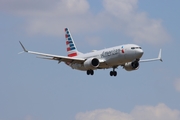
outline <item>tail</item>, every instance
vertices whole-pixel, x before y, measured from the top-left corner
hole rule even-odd
[[[74,42],[72,37],[68,28],[65,28],[65,36],[66,40],[67,50],[68,57],[72,57],[77,56],[80,54],[83,54],[78,51],[76,46]]]

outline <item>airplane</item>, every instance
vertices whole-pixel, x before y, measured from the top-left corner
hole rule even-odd
[[[84,54],[78,51],[76,46],[69,29],[65,27],[65,35],[67,50],[67,56],[62,56],[50,54],[43,53],[31,51],[28,51],[23,45],[19,40],[19,42],[24,51],[22,52],[38,55],[38,59],[39,58],[58,61],[58,63],[63,62],[67,65],[71,67],[73,69],[84,71],[86,71],[87,75],[94,75],[94,70],[101,69],[107,69],[111,68],[114,70],[110,71],[110,76],[117,76],[117,73],[115,69],[119,68],[118,67],[118,66],[122,66],[126,71],[129,71],[138,70],[139,66],[139,63],[142,62],[158,61],[158,60],[162,61],[161,54],[161,50],[160,48],[159,54],[157,58],[141,60],[141,58],[144,52],[143,51],[141,47],[135,44],[126,44],[113,47],[100,50],[95,50],[91,52],[87,53]]]

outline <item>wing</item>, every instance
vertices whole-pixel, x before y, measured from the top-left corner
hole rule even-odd
[[[37,52],[31,51],[26,50],[22,43],[19,41],[19,42],[22,47],[25,53],[26,52],[32,54],[38,55],[38,58],[46,59],[51,60],[55,60],[59,62],[60,63],[61,62],[65,62],[66,63],[68,62],[73,63],[71,62],[78,63],[83,63],[86,59],[83,58],[71,57],[62,56],[49,54]]]
[[[145,62],[158,61],[158,60],[162,61],[161,54],[161,50],[160,48],[159,54],[157,58],[150,59],[140,60],[140,62]]]

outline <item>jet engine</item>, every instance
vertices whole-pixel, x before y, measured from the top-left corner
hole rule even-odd
[[[135,62],[129,62],[124,65],[124,69],[127,71],[137,70],[139,67],[139,62],[137,61],[133,61]]]
[[[97,68],[99,65],[99,60],[96,58],[88,58],[84,63],[84,67],[87,69],[92,69],[92,70]]]

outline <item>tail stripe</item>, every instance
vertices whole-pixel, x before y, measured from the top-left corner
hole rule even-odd
[[[73,44],[73,42],[71,41],[66,41],[66,45]]]
[[[75,50],[75,47],[70,48],[69,46],[67,49],[67,51]]]
[[[70,35],[66,34],[65,37],[66,38],[70,37]]]
[[[67,50],[68,51],[72,50],[68,47]]]
[[[70,48],[75,46],[73,45],[75,44],[70,44],[72,43],[69,44]]]
[[[70,45],[70,43],[74,44],[73,43],[72,41],[68,41]]]
[[[67,29],[69,28],[65,28],[65,31],[69,30]]]
[[[70,51],[75,50],[75,47],[67,47],[67,51]]]
[[[68,40],[69,41],[73,40],[69,37]]]
[[[71,53],[73,54],[68,54],[68,57],[72,57],[77,56],[77,53]]]
[[[70,47],[71,50],[75,50],[75,47]]]
[[[68,43],[70,42],[66,41],[66,45],[70,44]]]
[[[75,50],[75,47],[70,47],[72,48],[69,47],[68,46],[67,51],[70,51]]]

